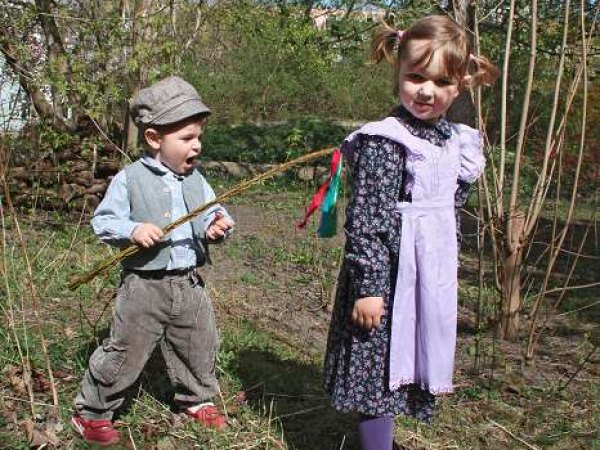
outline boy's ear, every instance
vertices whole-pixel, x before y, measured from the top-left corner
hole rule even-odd
[[[161,134],[154,128],[145,128],[143,135],[144,139],[147,144],[152,150],[156,151],[160,150],[161,138]]]

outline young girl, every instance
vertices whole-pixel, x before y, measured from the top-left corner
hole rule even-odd
[[[393,417],[399,414],[408,414],[427,422],[431,421],[435,404],[435,395],[451,392],[456,335],[457,303],[457,208],[464,204],[469,185],[481,175],[485,164],[479,131],[449,121],[443,116],[463,88],[494,82],[498,70],[484,58],[473,55],[466,32],[448,17],[430,16],[418,21],[405,32],[386,27],[374,37],[372,58],[378,62],[385,58],[394,65],[394,92],[401,104],[384,120],[367,124],[346,138],[342,150],[348,162],[352,181],[352,195],[347,208],[345,258],[340,272],[324,367],[324,384],[335,408],[341,412],[356,411],[360,413],[359,437],[363,450],[390,450],[393,445]]]

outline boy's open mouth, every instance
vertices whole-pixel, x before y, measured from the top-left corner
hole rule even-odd
[[[195,161],[196,158],[194,157],[190,157],[185,160],[186,164],[193,165]]]

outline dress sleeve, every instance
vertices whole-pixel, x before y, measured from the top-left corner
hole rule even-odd
[[[458,130],[460,134],[460,165],[455,198],[456,232],[459,251],[460,249],[462,240],[461,221],[460,211],[464,206],[469,196],[472,184],[482,175],[485,167],[485,158],[483,154],[483,148],[481,136],[479,131],[465,125],[459,125]]]
[[[474,183],[482,174],[485,167],[485,158],[483,154],[483,146],[480,132],[477,130],[462,124],[459,129],[460,137],[460,160],[459,179],[467,183]]]
[[[461,211],[465,204],[469,196],[471,188],[471,184],[461,180],[458,180],[457,187],[455,194],[455,206],[456,228],[456,234],[457,238],[458,250],[460,252],[462,241],[462,224]]]
[[[352,193],[346,211],[345,234],[346,232],[345,263],[349,271],[351,287],[356,298],[371,296],[384,296],[389,289],[390,277],[390,235],[392,227],[397,225],[394,216],[401,186],[404,160],[404,147],[387,139],[378,137],[359,136],[353,146],[353,152],[348,155],[350,174],[352,182]]]
[[[459,179],[457,183],[457,188],[455,192],[455,208],[459,209],[464,207],[468,198],[470,194],[471,188],[471,184],[465,181]]]

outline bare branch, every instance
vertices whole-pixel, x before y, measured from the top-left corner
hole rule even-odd
[[[515,10],[516,0],[511,0],[510,5],[505,45],[504,58],[502,72],[501,102],[500,131],[500,162],[498,182],[496,188],[497,195],[496,204],[496,214],[499,218],[503,216],[503,195],[506,159],[507,110],[508,94],[508,83],[509,67],[511,48],[512,35],[514,23]]]
[[[204,3],[204,0],[199,0],[196,10],[196,18],[194,28],[188,39],[183,46],[184,50],[188,50],[195,41],[197,37],[200,27],[202,23],[202,11]]]
[[[528,115],[533,83],[537,52],[537,34],[538,12],[538,5],[537,0],[531,0],[531,39],[529,67],[522,109],[520,125],[515,153],[515,159],[513,171],[513,176],[509,206],[509,217],[507,220],[507,236],[512,236],[512,229],[513,223],[510,218],[516,209],[519,192],[519,186],[521,166],[521,161],[524,149],[525,136],[527,128]],[[514,251],[519,242],[507,242],[510,252]]]
[[[580,143],[577,163],[575,171],[570,204],[564,226],[559,235],[559,241],[556,247],[560,249],[565,239],[573,217],[574,209],[577,199],[578,186],[585,145],[585,139],[587,124],[588,82],[587,51],[590,45],[596,21],[597,14],[594,15],[594,20],[591,27],[591,31],[588,35],[588,39],[586,41],[586,26],[585,28],[584,0],[582,0],[580,5],[581,23],[582,49],[584,56],[581,67],[583,78],[583,92],[582,119]],[[534,336],[541,303],[544,298],[544,292],[545,292],[559,252],[555,250],[552,253],[548,266],[545,278],[532,310],[530,328],[526,354],[526,358],[531,359],[533,356],[533,352],[535,341]],[[600,3],[596,8],[597,13],[600,9]]]
[[[565,61],[565,51],[567,44],[569,20],[570,16],[570,0],[566,0],[564,8],[565,16],[563,26],[563,33],[560,56],[555,86],[553,103],[546,138],[546,143],[542,165],[541,174],[536,185],[532,196],[532,200],[527,212],[527,216],[525,228],[525,233],[529,234],[533,228],[532,223],[538,221],[540,200],[539,194],[546,182],[548,163],[553,150],[557,151],[557,143],[553,140],[554,134],[554,129],[558,108]]]
[[[4,56],[8,65],[18,77],[20,85],[30,98],[36,111],[41,117],[52,121],[59,130],[64,131],[74,131],[76,127],[74,123],[67,119],[58,111],[53,106],[46,98],[43,93],[35,83],[29,73],[25,71],[20,63],[14,55],[17,53],[13,43],[4,36],[0,30],[0,51]]]

